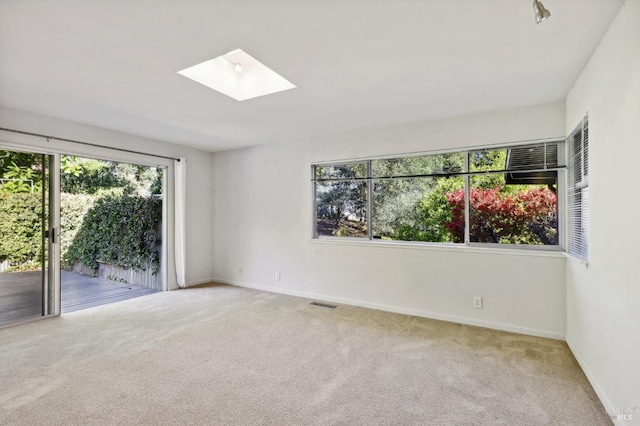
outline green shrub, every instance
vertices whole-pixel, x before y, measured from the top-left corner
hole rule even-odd
[[[61,194],[61,251],[64,269],[71,269],[74,263],[80,262],[97,270],[99,260],[126,268],[139,270],[149,268],[156,273],[159,269],[159,229],[162,219],[162,202],[160,198],[105,195],[101,197],[85,194]],[[42,230],[41,217],[42,209],[41,194],[15,193],[13,194],[0,194],[0,261],[8,261],[12,270],[26,270],[39,268]]]
[[[66,254],[71,246],[77,234],[81,228],[83,223],[83,219],[89,210],[94,204],[96,200],[95,196],[84,194],[71,194],[63,193],[61,196],[61,236],[60,234],[61,250],[63,261],[66,257]],[[73,266],[63,262],[63,268],[69,269]]]
[[[105,196],[96,200],[94,204],[85,214],[80,228],[73,239],[68,250],[64,256],[64,262],[67,267],[77,262],[82,263],[97,270],[99,261],[137,270],[143,270],[150,267],[155,274],[159,269],[159,242],[158,229],[161,222],[162,202],[160,198],[154,197],[124,196],[120,197],[110,196]]]
[[[42,228],[41,220],[42,204],[41,194],[20,193],[0,194],[0,261],[8,260],[12,270],[36,269],[40,266],[39,259],[42,246],[41,242]]]

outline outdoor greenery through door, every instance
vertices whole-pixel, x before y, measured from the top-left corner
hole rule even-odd
[[[162,191],[163,169],[152,167],[62,155],[60,176],[61,186],[60,210],[61,220],[61,266],[63,270],[82,273],[89,277],[101,276],[115,283],[131,285],[138,284],[160,290],[163,284],[160,272],[162,233]],[[0,150],[0,273],[14,273],[39,270],[42,266],[41,251],[43,232],[41,215],[43,207],[41,189],[43,184],[42,179],[40,154]],[[131,282],[144,275],[143,283]]]

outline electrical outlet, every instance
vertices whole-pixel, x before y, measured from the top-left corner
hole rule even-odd
[[[477,296],[473,298],[473,307],[477,309],[482,309],[482,297],[477,297]]]
[[[281,277],[281,273],[280,272],[276,272],[275,275],[275,279],[276,281],[280,281]]]

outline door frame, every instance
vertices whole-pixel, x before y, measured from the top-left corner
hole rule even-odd
[[[63,152],[58,154],[57,193],[58,213],[59,211],[61,193],[60,172],[60,160],[62,155],[78,157],[88,159],[143,166],[148,167],[155,167],[162,170],[162,221],[161,225],[162,233],[162,243],[160,253],[160,270],[162,285],[162,291],[170,291],[168,275],[169,267],[168,265],[169,259],[168,243],[169,239],[170,205],[169,201],[174,202],[173,198],[170,200],[169,182],[173,181],[173,173],[172,169],[169,165],[161,164],[155,164],[148,162],[133,160],[124,160],[108,156],[104,156],[97,154],[75,153]],[[57,228],[59,234],[60,231],[60,218],[58,217]],[[0,140],[0,149],[2,145]]]
[[[61,266],[62,262],[61,255],[60,228],[61,224],[60,211],[60,201],[61,197],[60,188],[60,175],[61,155],[58,153],[50,154],[49,171],[49,214],[48,253],[49,257],[48,268],[48,282],[46,306],[47,315],[59,316],[61,313]]]
[[[50,150],[37,147],[19,145],[8,143],[0,140],[0,149],[9,151],[43,155],[48,157],[48,162],[42,166],[48,171],[43,176],[43,197],[47,196],[48,206],[47,216],[42,222],[47,225],[42,230],[42,242],[46,241],[46,246],[42,250],[42,278],[41,310],[42,314],[40,317],[16,322],[9,325],[33,321],[60,315],[61,272],[60,253],[60,185],[60,154]],[[47,257],[46,263],[44,255],[46,251]],[[45,210],[43,205],[43,215],[45,215]]]
[[[163,291],[171,291],[179,288],[176,277],[175,260],[175,179],[175,161],[167,157],[158,157],[153,154],[121,152],[118,147],[77,145],[70,142],[40,135],[20,134],[0,131],[0,148],[12,150],[43,153],[50,155],[68,155],[110,161],[163,168],[163,191],[162,195],[163,207],[163,221],[162,225],[163,241],[161,252],[161,270],[163,285]]]
[[[49,165],[49,226],[48,253],[49,257],[46,281],[47,294],[43,308],[47,314],[35,320],[61,315],[61,256],[60,233],[61,226],[60,211],[61,190],[60,186],[61,156],[65,155],[161,168],[163,172],[162,205],[162,226],[163,238],[160,256],[161,260],[161,267],[162,291],[170,291],[176,278],[169,279],[175,272],[173,264],[173,253],[168,250],[173,243],[174,236],[170,231],[174,221],[172,204],[175,202],[173,193],[174,169],[173,163],[165,160],[156,161],[151,157],[144,158],[144,154],[132,156],[128,159],[122,158],[118,151],[105,148],[96,149],[94,153],[88,152],[84,149],[72,150],[61,147],[51,148],[38,143],[30,143],[34,138],[24,138],[26,143],[10,142],[15,137],[23,140],[22,135],[7,137],[0,137],[0,149],[23,152],[49,155],[50,160]],[[53,139],[46,142],[56,144]]]

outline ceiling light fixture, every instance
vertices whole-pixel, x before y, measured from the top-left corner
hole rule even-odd
[[[548,18],[552,15],[550,13],[539,0],[534,0],[533,2],[533,6],[535,13],[535,14],[536,23],[539,23]]]
[[[234,68],[236,72],[242,72],[243,68],[241,63],[232,61],[232,60],[223,55],[223,58],[227,60]],[[232,53],[231,51],[230,53]]]

